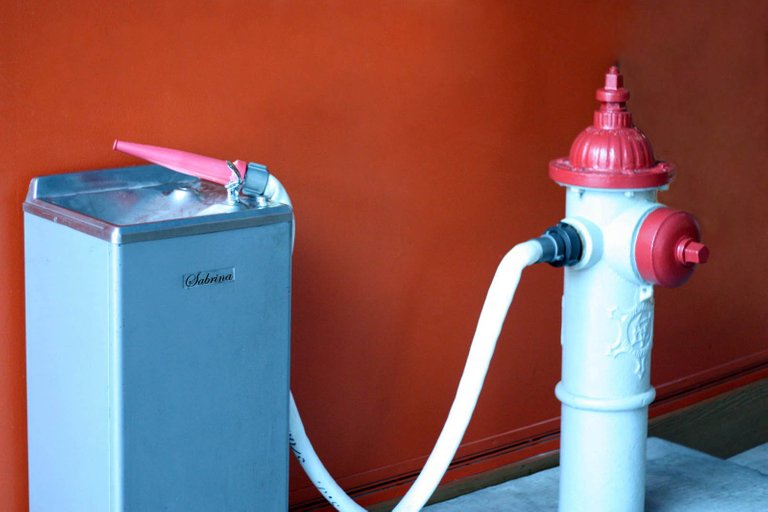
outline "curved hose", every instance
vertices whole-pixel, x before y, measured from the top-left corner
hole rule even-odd
[[[536,262],[541,255],[541,245],[533,240],[514,247],[503,259],[498,268],[490,287],[483,307],[462,376],[445,424],[427,461],[415,482],[395,508],[393,512],[412,512],[420,510],[431,496],[444,475],[457,450],[466,430],[477,402],[503,323],[517,287],[523,268]],[[366,511],[349,498],[326,470],[313,448],[306,434],[294,399],[291,394],[289,414],[289,437],[291,449],[314,484],[332,506],[343,512],[351,511],[362,512]]]
[[[475,408],[505,317],[510,306],[524,268],[537,262],[542,255],[542,245],[532,240],[517,245],[505,255],[498,267],[486,297],[456,394],[444,426],[432,451],[418,477],[392,512],[415,512],[423,507],[434,492],[447,470],[460,444]],[[289,439],[290,447],[312,482],[332,506],[343,512],[365,512],[364,508],[355,503],[335,481],[323,465],[306,434],[294,397],[291,392],[289,404]],[[276,181],[277,188],[282,189],[278,201],[290,205],[290,201],[281,184]]]

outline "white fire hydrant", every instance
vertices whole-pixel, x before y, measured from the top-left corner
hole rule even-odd
[[[658,190],[665,190],[675,174],[670,164],[656,161],[649,140],[635,126],[625,104],[629,97],[617,67],[609,69],[604,88],[596,90],[601,106],[594,114],[594,123],[575,138],[568,158],[553,160],[549,167],[550,178],[566,188],[566,217],[563,222],[577,229],[583,245],[578,263],[565,267],[562,328],[562,380],[556,385],[556,395],[562,403],[561,473],[559,511],[640,512],[644,509],[646,444],[648,408],[656,393],[649,383],[654,311],[653,285],[679,286],[689,278],[696,264],[706,262],[709,249],[700,243],[699,225],[690,214],[665,207],[655,201]]]

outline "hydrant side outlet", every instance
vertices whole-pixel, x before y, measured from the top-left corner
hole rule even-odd
[[[583,249],[582,250],[583,243],[577,229],[566,222],[560,222],[555,226],[548,228],[542,236],[536,239],[542,247],[542,255],[536,263],[546,262],[555,267],[572,266],[578,264],[582,257]]]

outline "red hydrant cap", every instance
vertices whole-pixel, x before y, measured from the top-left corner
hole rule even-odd
[[[635,247],[635,258],[638,271],[643,279],[651,283],[667,287],[676,287],[685,283],[693,273],[696,264],[706,263],[709,256],[709,248],[700,242],[700,232],[697,220],[689,213],[662,207],[651,212],[642,223],[638,232]]]
[[[617,66],[612,66],[606,75],[604,87],[597,90],[596,97],[602,104],[594,114],[593,125],[581,132],[573,142],[568,158],[562,158],[551,161],[549,165],[549,175],[555,181],[561,184],[588,188],[629,189],[655,188],[665,185],[675,176],[672,164],[656,161],[650,142],[644,134],[634,126],[631,114],[626,107],[630,92],[623,87],[623,78]]]

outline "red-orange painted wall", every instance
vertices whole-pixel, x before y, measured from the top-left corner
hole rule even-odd
[[[685,288],[658,291],[653,380],[661,391],[693,388],[704,380],[768,362],[766,318],[766,163],[767,120],[766,5],[758,2],[511,2],[507,1],[321,2],[102,2],[81,0],[69,2],[3,2],[0,6],[0,304],[0,510],[16,512],[27,509],[24,360],[22,202],[31,176],[134,164],[133,159],[110,151],[113,137],[185,149],[214,156],[265,161],[289,188],[296,207],[298,234],[295,258],[292,382],[309,433],[330,469],[347,487],[373,483],[417,469],[434,442],[453,395],[482,301],[496,264],[508,248],[560,219],[564,193],[546,178],[547,160],[566,154],[573,137],[592,120],[593,93],[608,65],[618,58],[633,96],[630,104],[636,120],[654,143],[658,156],[679,164],[679,178],[662,200],[697,213],[714,255]],[[559,374],[559,320],[560,272],[541,266],[525,274],[461,455],[497,449],[507,454],[453,473],[464,474],[553,447],[559,408],[552,391]],[[293,504],[316,496],[294,465],[291,479]],[[396,493],[398,488],[363,498],[374,502]],[[525,443],[549,432],[548,444]]]

